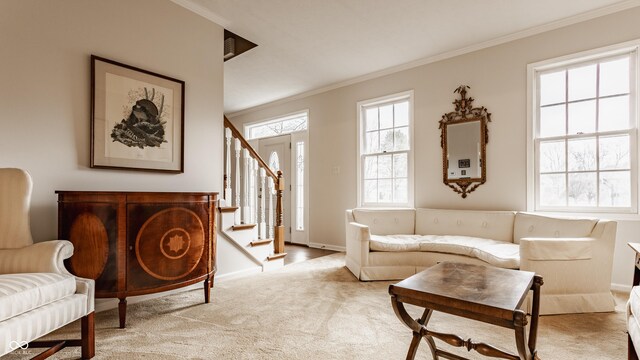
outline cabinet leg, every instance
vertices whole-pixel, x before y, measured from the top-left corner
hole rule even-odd
[[[204,282],[204,291],[205,303],[209,303],[210,301],[210,292],[212,280],[210,280],[210,277],[207,277]]]
[[[118,306],[119,312],[119,326],[122,330],[123,329],[125,328],[126,318],[126,311],[127,303],[126,298],[119,298],[119,302]]]

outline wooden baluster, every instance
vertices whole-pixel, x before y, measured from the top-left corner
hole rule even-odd
[[[235,137],[234,147],[235,153],[235,191],[234,189],[235,195],[235,207],[240,208],[240,178],[241,172],[240,163],[241,141]],[[240,210],[235,212],[235,224],[241,224],[241,217]]]
[[[255,179],[254,160],[248,152],[249,159],[248,157],[248,169],[247,190],[248,194],[247,195],[248,201],[247,206],[248,212],[245,221],[247,223],[254,224],[255,220],[253,215],[254,213],[254,203]]]
[[[253,190],[253,223],[256,224],[258,223],[258,213],[259,209],[258,208],[259,202],[258,198],[260,198],[260,165],[258,165],[258,160],[253,159],[253,165],[255,177],[254,175],[253,180],[254,185]]]
[[[260,191],[261,189],[260,198],[260,202],[259,225],[259,239],[265,239],[269,237],[266,233],[265,214],[265,200],[266,193],[265,184],[266,172],[264,168],[259,168],[260,184]]]
[[[275,192],[274,181],[272,177],[268,177],[269,189],[269,204],[268,211],[269,209],[268,220],[268,224],[269,235],[268,235],[270,239],[274,239],[274,225],[273,218],[274,214],[273,201],[273,196]]]
[[[250,223],[249,192],[250,194],[249,185],[249,172],[250,154],[248,149],[244,149],[243,154],[244,158],[243,177],[243,198],[242,219],[242,223],[246,224]]]
[[[230,181],[231,173],[231,144],[232,134],[231,129],[225,128],[226,151],[225,160],[224,188],[224,198],[225,206],[232,206],[233,199]]]
[[[276,211],[276,225],[274,243],[274,250],[276,254],[284,253],[284,239],[285,237],[283,219],[283,203],[282,198],[285,185],[284,179],[281,171],[279,169],[278,173],[277,188],[276,200],[277,198]]]
[[[257,180],[256,182],[257,174],[257,162],[253,157],[250,160],[250,180],[251,184],[250,186],[251,190],[250,199],[250,216],[251,220],[250,223],[257,224]]]

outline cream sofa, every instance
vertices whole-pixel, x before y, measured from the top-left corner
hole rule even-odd
[[[531,271],[543,277],[544,281],[541,292],[541,314],[552,314],[614,311],[615,303],[610,290],[613,254],[617,222],[592,219],[577,219],[546,217],[522,212],[420,209],[355,209],[346,211],[346,266],[359,280],[401,280],[441,261],[455,261]]]

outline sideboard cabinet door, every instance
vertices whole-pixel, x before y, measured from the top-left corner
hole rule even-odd
[[[208,214],[207,203],[176,203],[172,204],[128,204],[127,210],[128,216],[128,237],[127,241],[129,250],[127,258],[128,276],[127,291],[133,291],[180,283],[193,278],[207,274],[207,260],[209,256],[208,244],[209,240]]]
[[[117,252],[117,246],[118,228],[117,224],[118,204],[106,202],[78,202],[61,203],[59,209],[60,221],[58,238],[70,240],[74,246],[74,256],[65,261],[66,268],[76,276],[95,280],[97,292],[108,293],[116,293],[118,289]]]

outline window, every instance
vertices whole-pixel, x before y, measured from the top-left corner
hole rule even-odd
[[[412,111],[413,92],[407,92],[379,99],[375,99],[358,103],[359,121],[359,188],[358,193],[360,206],[413,206],[413,160],[411,148],[412,144]]]
[[[275,173],[277,173],[280,169],[280,164],[278,155],[276,151],[272,151],[272,152],[269,157],[269,162],[268,164],[270,169]]]
[[[245,127],[245,134],[249,140],[281,135],[306,130],[308,121],[308,111],[303,112],[289,115],[275,119],[254,124],[250,124]]]
[[[637,212],[637,131],[636,108],[637,86],[636,82],[637,46],[613,53],[595,55],[585,58],[534,66],[530,72],[533,77],[533,122],[532,126],[533,138],[534,194],[535,210],[610,212]]]
[[[304,161],[305,163],[304,154],[304,142],[300,141],[297,142],[295,147],[296,151],[295,159],[296,173],[296,197],[295,201],[296,213],[296,230],[300,231],[304,231]]]

